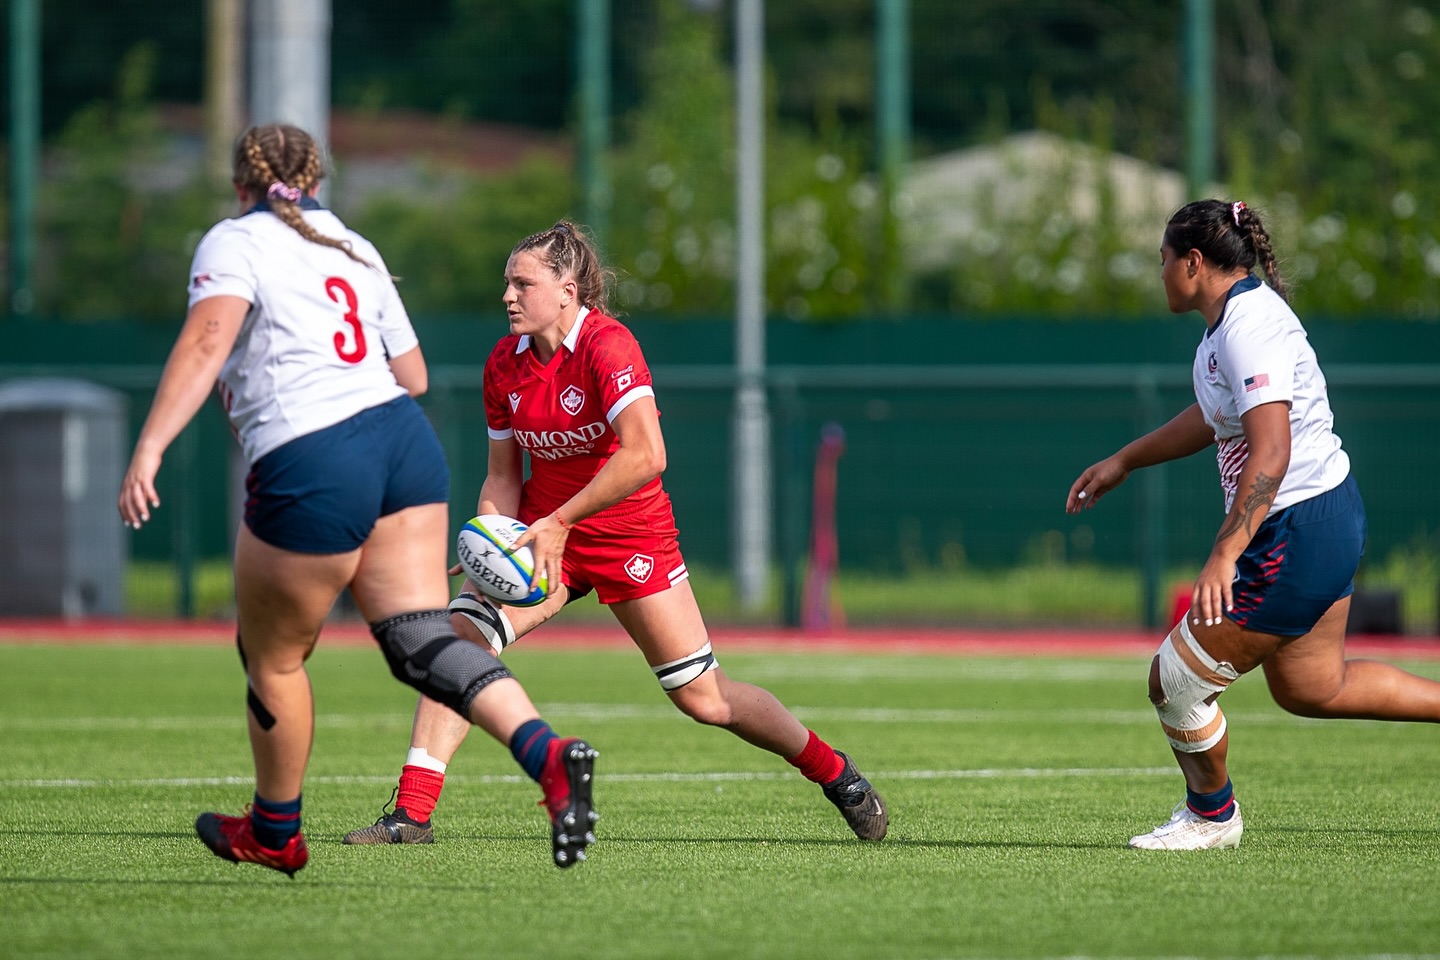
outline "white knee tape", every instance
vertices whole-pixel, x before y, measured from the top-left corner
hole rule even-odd
[[[498,656],[517,639],[515,632],[503,610],[487,599],[468,592],[461,592],[450,604],[448,609],[452,613],[459,613],[472,623],[489,644],[494,654]]]
[[[1183,619],[1162,644],[1158,652],[1160,684],[1165,698],[1155,705],[1164,731],[1172,746],[1180,752],[1197,753],[1212,749],[1226,733],[1226,720],[1218,705],[1206,701],[1222,692],[1239,676],[1230,663],[1213,659],[1196,641],[1187,623]]]
[[[672,692],[690,683],[705,673],[719,666],[712,652],[711,644],[707,641],[702,648],[687,656],[652,668],[663,689]]]

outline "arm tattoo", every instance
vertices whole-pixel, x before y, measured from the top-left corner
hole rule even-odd
[[[1271,477],[1261,472],[1256,478],[1249,494],[1243,502],[1234,505],[1216,538],[1217,543],[1227,538],[1243,526],[1247,534],[1253,536],[1257,515],[1263,520],[1278,491],[1282,477]]]

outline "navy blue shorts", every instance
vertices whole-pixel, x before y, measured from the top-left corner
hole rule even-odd
[[[1322,616],[1338,600],[1353,593],[1354,577],[1365,543],[1367,526],[1365,508],[1352,475],[1337,487],[1325,493],[1293,505],[1265,518],[1245,553],[1239,558],[1233,591],[1234,610],[1225,615],[1244,628],[1279,636],[1301,636],[1310,632]]]
[[[294,552],[310,554],[344,553],[360,548],[370,534],[377,519],[412,506],[448,502],[449,470],[438,438],[420,406],[408,395],[369,409],[338,424],[294,439],[256,460],[247,477],[244,521],[253,534],[269,545]]]

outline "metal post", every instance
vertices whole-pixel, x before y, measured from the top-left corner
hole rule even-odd
[[[1168,545],[1167,512],[1168,489],[1166,464],[1158,464],[1143,471],[1140,477],[1141,491],[1138,501],[1137,537],[1141,572],[1141,598],[1143,623],[1148,629],[1161,628],[1161,597],[1164,586],[1162,582]],[[1150,432],[1164,421],[1158,382],[1153,372],[1142,372],[1136,381],[1140,434]]]
[[[249,99],[251,123],[289,123],[301,127],[316,139],[328,164],[330,83],[331,0],[254,0],[250,7],[252,36]],[[321,200],[325,201],[326,191],[322,184]]]
[[[771,498],[770,427],[765,390],[764,225],[763,0],[736,0],[737,194],[737,279],[736,364],[738,376],[735,403],[732,503],[733,543],[732,561],[739,603],[744,610],[757,610],[765,600],[769,572],[772,505]]]
[[[877,29],[877,158],[883,190],[882,243],[881,269],[883,305],[891,313],[903,310],[908,300],[908,274],[902,248],[901,222],[897,212],[898,197],[903,185],[909,150],[910,118],[909,0],[876,0]]]
[[[8,310],[15,317],[30,315],[34,307],[33,278],[35,202],[40,136],[40,0],[10,0],[9,42],[10,129],[9,133],[10,197],[10,238]]]
[[[207,46],[205,92],[207,155],[207,174],[218,183],[228,182],[232,172],[232,147],[241,130],[244,111],[243,81],[244,15],[242,0],[207,0]]]
[[[608,227],[608,217],[612,196],[605,159],[610,137],[610,0],[575,0],[578,27],[577,46],[578,110],[579,118],[578,170],[581,192],[581,206],[584,219],[597,241],[603,243]]]
[[[1184,30],[1185,93],[1187,130],[1187,187],[1190,199],[1202,198],[1214,182],[1215,141],[1214,64],[1214,15],[1213,0],[1186,0]]]

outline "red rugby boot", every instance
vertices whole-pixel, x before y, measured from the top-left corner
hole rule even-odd
[[[208,812],[200,814],[195,823],[196,833],[205,845],[217,856],[231,862],[251,862],[285,873],[293,879],[296,873],[305,866],[308,860],[308,852],[303,834],[297,833],[278,851],[261,846],[253,834],[249,814],[237,817]]]
[[[598,752],[582,739],[569,738],[553,741],[539,782],[545,797],[540,802],[546,808],[552,823],[552,852],[555,864],[561,868],[567,868],[586,858],[585,848],[596,841],[593,826],[600,818],[593,806],[593,771]]]

